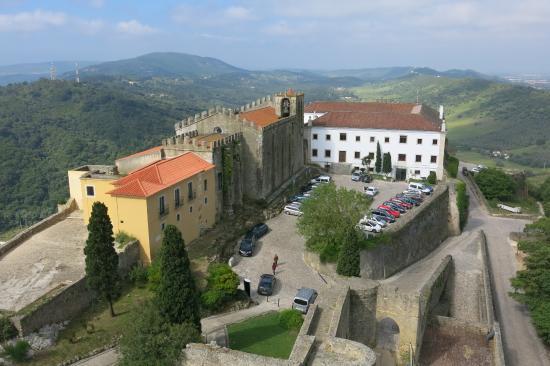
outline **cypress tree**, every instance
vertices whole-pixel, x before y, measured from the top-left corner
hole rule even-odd
[[[353,276],[358,277],[360,276],[360,253],[358,233],[355,229],[352,228],[347,232],[341,247],[339,253],[336,270],[338,274],[349,277]]]
[[[118,256],[114,248],[114,241],[112,224],[107,212],[107,208],[102,202],[95,202],[92,207],[92,210],[88,226],[88,238],[84,249],[85,257],[85,268],[87,279],[87,284],[90,289],[94,290],[108,301],[110,308],[111,316],[115,316],[112,301],[118,294],[119,287],[118,262]]]
[[[382,170],[384,173],[388,174],[392,172],[392,168],[391,157],[390,153],[385,153],[383,157]]]
[[[382,157],[380,145],[378,141],[377,142],[376,158],[375,165],[375,169],[376,173],[380,173],[382,169]]]
[[[193,323],[200,332],[201,327],[200,322],[200,296],[195,283],[190,267],[190,263],[183,239],[180,231],[174,225],[168,225],[164,231],[164,235],[160,255],[160,281],[158,286],[156,299],[160,314],[170,322],[174,324],[181,324],[185,322]]]

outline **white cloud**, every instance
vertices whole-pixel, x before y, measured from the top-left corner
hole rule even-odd
[[[134,19],[133,20],[125,21],[118,22],[115,27],[118,32],[127,35],[145,35],[157,33],[158,31],[157,29],[147,25],[141,23]]]
[[[226,18],[238,20],[252,20],[256,19],[251,10],[247,8],[240,6],[232,6],[224,10],[224,14]]]
[[[0,32],[31,32],[53,27],[59,27],[65,25],[67,21],[66,13],[37,10],[30,12],[23,12],[11,14],[0,14]]]
[[[232,6],[225,8],[218,8],[206,5],[194,5],[182,4],[173,9],[171,16],[175,22],[185,25],[190,25],[204,27],[218,27],[224,25],[232,25],[236,23],[240,23],[246,21],[253,21],[259,19],[250,8],[239,6]]]

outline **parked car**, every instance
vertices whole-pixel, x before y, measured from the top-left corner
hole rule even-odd
[[[367,183],[369,183],[373,181],[372,176],[368,174],[364,174],[362,178],[362,182]]]
[[[273,293],[275,286],[276,282],[276,278],[274,275],[270,274],[262,274],[260,278],[257,291],[259,295],[271,296]]]
[[[412,203],[405,201],[407,200],[396,198],[398,197],[395,197],[390,199],[391,202],[394,202],[405,207],[405,208],[410,209],[414,206]]]
[[[417,192],[422,193],[427,195],[431,194],[432,190],[428,189],[423,183],[413,182],[411,182],[408,187],[408,190],[415,192]]]
[[[379,193],[379,191],[376,187],[370,186],[365,186],[364,189],[364,193],[369,196],[373,197]]]
[[[396,210],[395,210],[389,206],[385,205],[381,205],[377,207],[380,209],[382,209],[386,211],[390,214],[394,216],[395,218],[399,218],[400,216],[400,212]]]
[[[412,197],[418,200],[423,201],[424,198],[423,197],[421,192],[417,191],[409,190],[405,190],[404,192],[403,190],[403,194],[409,197]]]
[[[395,221],[395,219],[394,218],[384,217],[384,216],[372,213],[371,215],[371,219],[372,219],[383,227],[384,227]]]
[[[242,257],[243,256],[249,257],[253,255],[256,243],[256,239],[253,233],[249,231],[245,236],[245,238],[241,240],[239,247],[239,253]]]
[[[295,196],[291,196],[288,200],[288,203],[293,202],[301,202],[309,198],[302,195],[293,195]]]
[[[256,239],[257,239],[265,235],[269,230],[268,225],[264,223],[260,223],[251,228],[250,233],[251,231],[254,235]]]
[[[362,221],[357,224],[357,226],[360,230],[369,232],[380,233],[382,229],[380,226],[374,223],[367,220],[368,221]]]
[[[291,205],[293,204],[285,206],[283,212],[288,215],[301,216],[302,216],[303,213],[301,212],[300,208],[295,205]]]
[[[406,213],[407,209],[403,206],[397,203],[389,201],[386,201],[382,204],[385,206],[389,207],[394,210],[397,211],[402,214]]]
[[[316,290],[310,288],[306,288],[302,287],[298,291],[293,300],[292,308],[297,310],[305,314],[307,313],[309,308],[311,304],[313,304],[318,295]]]
[[[462,168],[462,173],[465,177],[466,176],[469,174],[468,168],[464,166]]]
[[[397,194],[395,197],[401,201],[403,201],[411,204],[415,206],[419,206],[421,203],[421,201],[416,199],[411,196],[407,196],[403,194]]]
[[[390,214],[390,213],[383,209],[378,208],[378,209],[373,210],[370,212],[374,215],[380,216],[385,220],[391,223],[393,223],[396,221],[396,217]]]
[[[311,184],[320,183],[328,183],[331,181],[331,177],[329,176],[324,176],[322,175],[315,178],[310,181]]]
[[[354,181],[361,181],[362,179],[362,173],[359,171],[353,171],[351,175],[351,180]]]

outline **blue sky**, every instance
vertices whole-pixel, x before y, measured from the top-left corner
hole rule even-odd
[[[439,69],[470,68],[485,72],[550,72],[550,0],[456,0],[347,0],[209,1],[173,1],[79,0],[53,1],[0,0],[0,64],[62,60],[114,60],[157,51],[175,51],[215,57],[237,66],[254,69],[285,68],[334,69],[405,65],[434,67]]]

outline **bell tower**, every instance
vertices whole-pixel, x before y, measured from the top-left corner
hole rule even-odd
[[[301,93],[296,93],[293,89],[289,89],[283,93],[279,93],[274,96],[273,106],[277,115],[282,118],[292,116],[297,114],[303,116],[303,109],[304,95]]]

